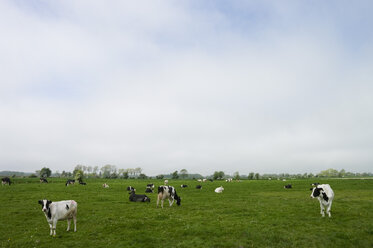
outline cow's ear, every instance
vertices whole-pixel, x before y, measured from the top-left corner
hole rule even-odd
[[[47,203],[50,204],[53,202],[49,200],[48,199]]]
[[[41,205],[43,205],[43,201],[41,200],[40,200],[37,202]]]

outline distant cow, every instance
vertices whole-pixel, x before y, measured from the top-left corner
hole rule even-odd
[[[286,189],[291,189],[292,187],[292,185],[290,184],[288,184],[283,187]]]
[[[86,182],[80,181],[79,180],[79,184],[82,185],[86,185]]]
[[[133,186],[128,186],[127,189],[127,191],[135,191],[135,188],[131,187]]]
[[[330,212],[332,204],[332,202],[334,198],[334,193],[332,189],[329,184],[320,184],[315,187],[310,189],[312,192],[310,197],[313,198],[318,198],[320,205],[320,212],[323,218],[325,216],[324,211],[325,207],[326,209],[326,213],[327,213],[329,217],[331,217],[331,213]]]
[[[227,180],[226,178],[226,182],[232,182],[234,180],[232,178],[228,178]]]
[[[134,190],[130,192],[129,200],[133,202],[150,202],[150,198],[145,195],[139,195],[135,194],[135,190]]]
[[[163,209],[163,203],[165,199],[168,199],[170,206],[171,207],[175,200],[177,201],[176,205],[180,206],[181,202],[181,198],[177,195],[175,188],[171,186],[159,186],[158,189],[157,208],[159,204],[159,201],[161,201],[161,206]]]
[[[77,206],[77,202],[73,200],[69,200],[56,202],[53,202],[49,200],[43,199],[45,200],[39,200],[38,203],[42,206],[42,210],[44,213],[48,223],[50,227],[50,235],[56,236],[56,229],[57,221],[60,220],[67,220],[68,225],[67,230],[68,231],[70,230],[70,226],[71,220],[72,218],[74,221],[74,232],[76,232],[76,226]]]
[[[202,189],[202,186],[201,185],[197,185],[196,188],[197,189]]]
[[[321,184],[319,183],[312,183],[311,186],[315,187]]]
[[[145,193],[153,193],[153,189],[149,187],[147,187],[145,191]]]
[[[189,186],[184,184],[183,184],[182,183],[181,188],[185,188]]]
[[[221,185],[220,187],[216,188],[215,191],[217,193],[222,193],[224,189]]]
[[[12,183],[9,177],[5,177],[1,179],[2,181],[2,185],[8,184],[9,185]]]
[[[164,179],[164,184],[167,185],[169,181],[166,179],[165,181]]]
[[[155,187],[153,183],[149,184],[147,184],[147,188],[151,188],[154,189],[154,187]]]
[[[68,186],[71,184],[75,184],[75,180],[73,179],[68,179],[65,185]]]
[[[109,185],[105,183],[101,186],[103,186],[103,188],[109,188]]]
[[[48,183],[47,179],[45,178],[40,178],[40,183]]]

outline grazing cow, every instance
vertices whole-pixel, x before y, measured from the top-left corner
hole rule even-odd
[[[228,178],[227,180],[226,178],[226,182],[232,182],[234,180],[232,178]]]
[[[131,187],[133,186],[128,186],[127,189],[127,191],[135,191],[135,188]]]
[[[151,184],[147,184],[147,188],[151,188],[154,189],[154,187],[155,187],[153,183]]]
[[[222,193],[224,189],[221,185],[220,187],[216,188],[215,191],[217,193]]]
[[[75,184],[75,180],[73,179],[68,179],[66,183],[66,186],[69,186],[71,184]]]
[[[149,202],[150,204],[150,198],[145,195],[137,195],[135,194],[135,190],[134,190],[130,192],[129,200],[133,202]]]
[[[202,179],[199,179],[196,181],[201,182],[202,182]]]
[[[12,183],[9,177],[5,177],[3,178],[2,179],[2,185],[8,184],[9,185]]]
[[[206,182],[207,180],[208,179],[203,179],[203,182]]]
[[[292,187],[292,185],[290,184],[288,184],[283,187],[286,189],[291,189]]]
[[[103,186],[103,188],[109,188],[109,185],[105,183],[101,186]]]
[[[73,200],[68,200],[56,202],[53,202],[49,200],[43,199],[45,200],[39,200],[38,203],[42,206],[42,210],[44,213],[48,223],[50,227],[50,235],[56,236],[56,229],[57,221],[60,220],[67,220],[68,225],[67,227],[67,231],[69,231],[70,229],[71,218],[74,222],[74,232],[76,232],[76,226],[77,206],[77,202]]]
[[[175,188],[171,186],[159,186],[158,189],[157,208],[159,204],[159,201],[161,201],[161,206],[163,209],[163,203],[165,199],[168,199],[170,206],[171,207],[174,202],[175,198],[177,202],[177,204],[179,207],[181,203],[181,199],[177,194]]]
[[[45,178],[40,178],[40,183],[48,183],[47,179]]]
[[[181,188],[185,188],[189,186],[184,184],[183,184],[182,183]]]
[[[196,188],[197,189],[202,189],[202,186],[201,185],[197,185]]]
[[[164,184],[167,185],[169,181],[166,179],[165,181],[164,179]]]
[[[312,192],[310,197],[313,198],[318,198],[318,199],[320,203],[320,212],[323,218],[325,216],[324,211],[325,207],[326,209],[326,213],[327,213],[329,217],[331,217],[331,213],[330,212],[332,204],[333,198],[334,200],[334,193],[332,189],[329,184],[320,184],[315,187],[310,189]]]
[[[147,187],[145,191],[145,193],[153,193],[153,189],[149,187]]]

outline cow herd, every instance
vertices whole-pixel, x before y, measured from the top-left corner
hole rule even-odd
[[[77,202],[73,200],[69,200],[55,202],[45,199],[37,202],[42,206],[42,210],[46,218],[50,228],[50,235],[56,236],[56,226],[58,220],[67,220],[68,224],[67,231],[70,231],[70,225],[72,218],[74,221],[74,231],[76,231],[77,208],[78,206]],[[331,218],[331,208],[334,197],[334,193],[329,184],[311,183],[311,198],[318,198],[320,205],[320,211],[322,218],[326,214]],[[168,180],[164,180],[164,185],[158,186],[157,205],[157,208],[160,202],[163,209],[163,204],[166,199],[169,201],[169,206],[171,207],[176,199],[176,205],[181,206],[181,197],[177,194],[176,189],[172,186],[168,186]],[[129,193],[129,201],[134,202],[146,202],[150,203],[150,198],[144,194],[136,194],[136,188],[129,186],[126,188]],[[145,193],[152,193],[156,185],[152,184],[147,184]],[[2,180],[2,185],[11,185],[12,183],[9,177],[4,177]],[[68,186],[76,183],[74,179],[68,179],[64,185]],[[223,185],[214,190],[214,192],[219,194],[224,191]],[[288,184],[283,186],[286,189],[293,189],[292,184]],[[48,183],[47,179],[43,178],[40,178],[40,183]],[[78,180],[80,185],[87,185],[82,180]],[[183,183],[180,188],[186,188],[189,186]],[[104,183],[102,188],[109,188],[108,184]],[[195,189],[202,189],[202,185],[197,185]],[[205,182],[201,180],[197,182]]]

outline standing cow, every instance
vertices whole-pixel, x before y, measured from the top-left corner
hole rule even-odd
[[[177,202],[177,204],[179,207],[181,203],[181,199],[177,194],[175,188],[172,186],[159,186],[158,189],[157,208],[159,204],[159,201],[161,201],[161,206],[163,209],[163,203],[165,199],[167,199],[169,200],[170,208],[176,199]]]
[[[48,223],[50,227],[50,235],[56,236],[56,227],[58,220],[67,220],[68,225],[67,227],[67,231],[71,230],[70,229],[71,219],[73,219],[74,223],[74,232],[76,232],[76,226],[77,206],[77,202],[73,200],[69,200],[54,202],[45,199],[43,200],[39,200],[38,203],[42,206],[42,210],[44,213]]]
[[[332,204],[332,202],[334,198],[334,193],[332,189],[329,184],[320,184],[315,187],[310,189],[312,192],[310,197],[313,198],[318,198],[318,199],[320,203],[320,212],[323,218],[325,215],[324,211],[326,207],[326,213],[327,213],[329,217],[331,217],[331,213],[330,212]]]
[[[9,177],[5,177],[1,179],[2,181],[2,185],[8,184],[9,185],[12,183]]]

